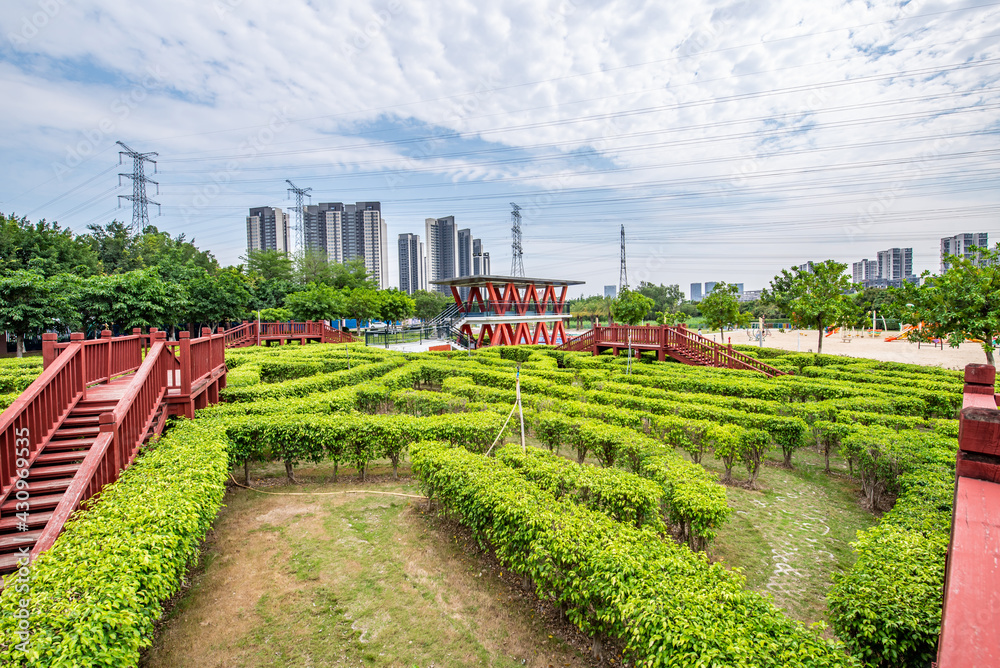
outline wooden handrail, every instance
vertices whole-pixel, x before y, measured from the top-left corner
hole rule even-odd
[[[9,495],[20,470],[29,468],[44,446],[61,423],[85,393],[84,368],[80,342],[72,342],[29,386],[0,416],[0,504]],[[27,439],[28,457],[18,457],[25,447],[23,439]],[[16,467],[17,459],[27,459],[27,466]]]
[[[74,512],[79,509],[81,503],[95,494],[105,485],[117,480],[119,471],[110,469],[107,465],[107,454],[114,441],[114,433],[109,431],[99,435],[85,457],[80,467],[46,525],[31,552],[30,560],[34,561],[37,556],[51,547]]]

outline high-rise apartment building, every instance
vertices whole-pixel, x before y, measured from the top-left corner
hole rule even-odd
[[[888,281],[902,281],[913,275],[912,254],[913,248],[893,248],[883,251],[878,251],[877,256],[879,278]]]
[[[458,232],[453,215],[441,218],[426,218],[425,223],[425,239],[427,258],[427,279],[429,285],[431,281],[458,278],[458,245]],[[436,285],[432,289],[450,295],[450,290],[445,286]]]
[[[258,207],[249,209],[249,214],[246,219],[247,229],[247,251],[259,251],[270,250],[284,252],[290,252],[289,239],[289,215],[279,208],[267,207]]]
[[[419,235],[405,233],[399,235],[398,243],[400,287],[401,291],[411,294],[418,290],[427,290],[425,247]]]
[[[486,275],[490,275],[491,270],[490,263],[490,253],[483,251],[482,241],[479,239],[473,239],[472,275],[477,276]]]
[[[340,202],[303,206],[303,230],[305,249],[322,252],[329,262],[343,263],[355,258],[362,258],[366,269],[375,279],[382,288],[388,287],[388,262],[386,221],[381,217],[380,202],[360,202],[346,205]]]
[[[710,294],[714,289],[718,282],[704,282],[704,295],[706,296]]]
[[[981,254],[970,251],[970,247],[987,248],[989,244],[988,233],[966,233],[940,239],[940,268],[942,273],[948,270],[951,265],[946,260],[946,254],[960,256],[978,263]]]
[[[878,268],[879,264],[877,260],[872,260],[864,259],[852,264],[852,282],[857,283],[864,283],[868,281],[872,281],[878,278]]]
[[[697,302],[701,300],[703,295],[702,292],[702,283],[692,283],[690,286],[690,301]]]
[[[458,277],[472,276],[473,240],[471,230],[467,228],[457,230],[457,259]]]
[[[604,297],[614,299],[617,295],[617,285],[604,285]]]

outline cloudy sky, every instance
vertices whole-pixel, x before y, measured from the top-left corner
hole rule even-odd
[[[83,230],[90,224],[132,219],[128,203],[119,210],[117,195],[131,193],[115,141],[157,156],[160,214],[152,206],[151,223],[174,234],[185,234],[229,264],[245,251],[245,216],[249,206],[290,206],[285,179],[314,190],[312,202],[379,200],[388,223],[392,279],[398,274],[394,245],[399,232],[423,233],[424,218],[452,215],[483,239],[497,274],[510,268],[510,201],[523,207],[526,274],[586,280],[586,294],[619,280],[619,225],[626,225],[629,282],[681,283],[724,280],[762,288],[780,268],[810,260],[856,261],[892,246],[913,246],[916,270],[937,269],[940,236],[983,231],[1000,240],[1000,3],[927,1],[613,2],[590,0],[451,1],[387,0],[181,0],[146,2],[119,0],[5,0],[0,5],[0,123],[0,210]]]

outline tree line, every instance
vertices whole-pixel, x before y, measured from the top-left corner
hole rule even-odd
[[[967,340],[981,343],[988,363],[992,365],[1000,331],[1000,247],[999,243],[995,248],[972,249],[970,257],[946,255],[949,268],[938,276],[925,270],[919,283],[904,282],[901,287],[865,288],[852,282],[845,264],[830,260],[785,270],[774,277],[760,299],[754,302],[740,303],[737,285],[720,282],[697,305],[684,301],[684,294],[677,285],[654,285],[643,281],[635,290],[625,289],[615,298],[595,296],[570,301],[570,312],[576,319],[611,318],[621,323],[632,324],[653,320],[663,324],[677,324],[696,314],[704,317],[709,330],[749,326],[757,318],[773,319],[787,318],[800,327],[818,329],[817,352],[821,353],[825,330],[829,327],[870,327],[875,316],[920,326],[908,335],[913,340],[928,341],[939,338],[955,348]]]
[[[379,289],[359,258],[343,264],[328,263],[319,253],[307,253],[294,257],[276,251],[249,252],[238,265],[222,267],[210,251],[201,250],[183,235],[173,237],[151,225],[137,235],[119,221],[89,226],[86,234],[76,234],[59,224],[0,214],[0,329],[14,335],[18,357],[23,353],[25,337],[36,337],[45,331],[82,331],[91,338],[106,328],[119,333],[154,326],[168,331],[171,338],[183,327],[192,331],[259,316],[264,320],[335,320],[344,318],[398,320],[416,315],[426,318],[435,316],[450,300],[439,293],[420,293],[411,297],[397,290]]]

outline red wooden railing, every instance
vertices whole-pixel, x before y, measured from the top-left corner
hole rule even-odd
[[[757,371],[771,377],[784,373],[752,357],[733,350],[731,346],[726,346],[692,332],[684,327],[658,326],[634,326],[612,325],[596,327],[566,342],[558,349],[570,351],[595,350],[599,347],[623,348],[629,346],[648,349],[653,348],[664,351],[668,354],[675,352],[693,361],[716,367]]]
[[[966,367],[963,406],[960,416],[953,517],[946,567],[941,628],[938,646],[937,664],[938,668],[959,668],[1000,665],[1000,564],[997,559],[1000,549],[1000,450],[1000,395],[995,394],[996,369],[992,366],[971,364]]]
[[[108,381],[114,377],[135,371],[142,364],[143,352],[143,336],[136,333],[130,336],[112,338],[112,332],[104,330],[100,339],[83,340],[82,335],[66,343],[56,343],[43,350],[43,363],[47,366],[52,360],[47,357],[58,357],[70,346],[79,341],[82,345],[86,372],[84,381],[88,384]]]
[[[55,542],[65,523],[84,501],[98,493],[105,485],[115,481],[123,470],[131,464],[143,443],[152,432],[158,431],[167,416],[163,400],[168,388],[167,372],[174,362],[175,356],[164,340],[166,334],[158,332],[149,351],[122,398],[113,410],[100,415],[100,433],[53,513],[32,550],[32,560]]]
[[[349,343],[358,340],[352,335],[332,327],[324,322],[313,321],[299,322],[244,322],[225,333],[225,348],[259,344],[263,340],[314,339],[324,343]]]
[[[29,468],[57,428],[85,393],[85,360],[82,351],[82,333],[63,349],[62,353],[0,416],[0,505],[7,499],[18,477],[18,472]],[[54,341],[55,334],[42,335],[45,341]]]

